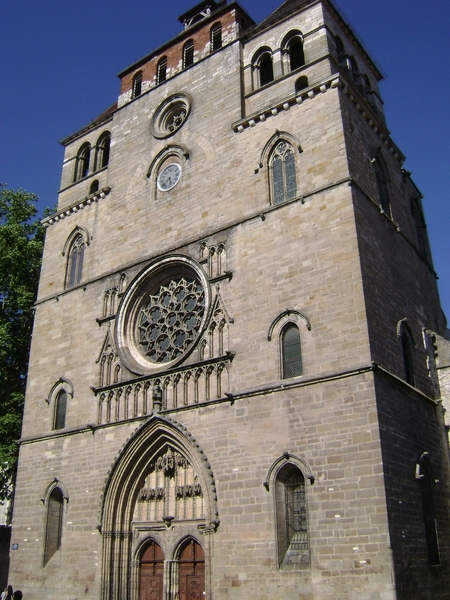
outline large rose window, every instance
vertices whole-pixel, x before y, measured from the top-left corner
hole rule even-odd
[[[202,323],[202,319],[205,308],[205,295],[202,285],[196,280],[182,277],[171,279],[168,283],[161,286],[156,294],[150,295],[148,304],[140,310],[137,325],[137,335],[141,352],[153,362],[158,363],[170,362],[183,354],[195,340]]]
[[[193,350],[204,328],[209,307],[209,290],[207,281],[202,269],[186,257],[178,256],[164,259],[146,269],[132,282],[123,299],[119,308],[116,326],[118,351],[125,365],[133,372],[144,374],[174,366],[186,357]]]

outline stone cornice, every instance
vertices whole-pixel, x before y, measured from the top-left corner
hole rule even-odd
[[[306,88],[297,93],[284,98],[268,106],[263,109],[248,116],[232,124],[232,128],[235,133],[240,133],[249,127],[253,127],[262,122],[265,122],[267,119],[277,115],[281,112],[290,110],[294,106],[301,104],[305,101],[312,98],[321,93],[325,93],[330,87],[334,88],[339,87],[340,83],[339,75],[334,75],[317,84]]]
[[[297,93],[284,98],[232,124],[232,128],[235,133],[241,133],[249,128],[254,127],[272,117],[277,116],[280,112],[287,111],[321,94],[325,93],[330,89],[340,88],[343,92],[353,104],[362,118],[366,120],[371,129],[377,134],[381,142],[402,166],[405,157],[391,139],[387,128],[383,125],[369,106],[367,102],[360,94],[353,85],[346,80],[341,74],[337,73],[324,80]]]
[[[42,225],[46,228],[66,218],[92,204],[97,202],[101,199],[105,198],[111,192],[111,187],[106,186],[99,190],[74,203],[62,210],[45,218],[41,221]]]

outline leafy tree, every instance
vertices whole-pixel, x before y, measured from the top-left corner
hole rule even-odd
[[[11,498],[16,469],[18,449],[16,442],[20,436],[33,318],[33,308],[37,292],[44,238],[44,228],[36,217],[37,213],[36,203],[37,197],[20,189],[16,191],[7,189],[0,183],[0,503]]]

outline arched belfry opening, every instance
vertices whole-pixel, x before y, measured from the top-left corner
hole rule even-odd
[[[126,597],[132,600],[146,600],[149,593],[151,598],[167,598],[179,590],[188,564],[193,568],[197,586],[203,587],[201,598],[208,577],[204,574],[211,566],[204,560],[209,554],[219,522],[215,483],[210,465],[188,432],[174,421],[154,414],[131,438],[120,453],[111,470],[104,489],[100,520],[100,531],[103,538],[102,583],[102,600],[109,600],[114,597]]]

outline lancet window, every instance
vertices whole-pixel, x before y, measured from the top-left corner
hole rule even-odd
[[[285,379],[302,375],[303,371],[301,349],[300,332],[298,327],[293,323],[288,323],[283,329],[281,335],[282,363],[282,377]]]
[[[44,554],[44,567],[61,546],[62,534],[63,502],[64,498],[62,490],[58,487],[55,487],[48,498]]]
[[[257,66],[259,70],[259,83],[261,87],[273,81],[274,77],[273,63],[272,54],[269,52],[264,52],[260,57]]]
[[[420,461],[417,465],[417,477],[420,482],[420,488],[422,504],[422,511],[425,530],[425,535],[429,564],[432,566],[440,566],[440,556],[437,532],[437,527],[434,506],[434,497],[433,488],[435,480],[432,474],[430,462],[428,458],[428,453],[425,452],[421,457]]]
[[[85,248],[85,241],[83,235],[81,234],[76,235],[71,244],[68,254],[67,272],[66,281],[66,287],[70,288],[80,284],[82,277]]]
[[[293,148],[286,140],[281,140],[275,147],[270,158],[271,194],[273,204],[278,204],[290,199],[296,198],[297,192],[297,181],[294,152]]]
[[[133,78],[132,97],[136,98],[140,96],[142,92],[142,85],[143,75],[142,71],[139,71],[139,72],[135,74]]]
[[[95,165],[95,169],[98,170],[108,166],[109,162],[110,152],[111,134],[108,132],[104,132],[100,137],[97,143],[97,148]]]
[[[222,48],[222,26],[220,23],[216,23],[211,29],[211,33],[210,34],[211,38],[210,42],[211,46],[211,52],[214,52],[219,49]]]
[[[89,143],[84,143],[81,147],[78,152],[76,159],[74,178],[74,183],[86,177],[89,173],[90,164],[91,146]]]
[[[389,216],[391,216],[391,208],[388,184],[388,176],[387,169],[380,154],[377,154],[372,161],[375,176],[380,208]]]
[[[61,389],[58,393],[55,400],[54,416],[54,420],[53,429],[55,430],[64,429],[66,421],[67,405],[68,395],[66,389]]]
[[[193,65],[194,61],[194,41],[192,40],[188,40],[184,46],[183,49],[183,69],[185,69]]]
[[[295,566],[299,567],[309,565],[309,543],[306,501],[305,478],[303,474],[297,466],[288,463],[277,474],[275,486],[278,557],[279,567]]]
[[[166,81],[167,77],[167,58],[168,57],[164,56],[158,61],[157,66],[157,77],[156,75],[157,83],[158,85]]]

